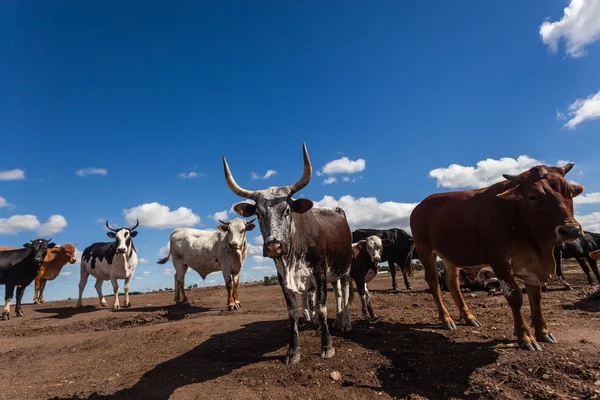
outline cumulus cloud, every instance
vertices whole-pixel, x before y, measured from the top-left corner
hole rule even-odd
[[[163,246],[159,249],[158,256],[161,259],[167,257],[169,253],[170,249],[170,241],[164,246]]]
[[[40,223],[36,216],[27,214],[29,215],[15,215],[8,218],[0,218],[0,234],[9,235],[15,235],[21,232],[35,231],[42,236],[49,236],[62,231],[67,225],[66,219],[60,215],[53,215],[43,224]]]
[[[70,276],[74,274],[70,271],[61,271],[60,275],[61,274],[63,276]]]
[[[106,176],[108,171],[107,170],[107,169],[91,167],[92,168],[88,168],[77,170],[76,173],[77,176],[83,177],[91,175],[97,175]]]
[[[209,218],[211,218],[216,221],[218,220],[222,220],[225,221],[228,219],[229,213],[227,210],[223,210],[215,213]]]
[[[142,278],[138,276],[134,277],[134,280],[142,280]]]
[[[541,164],[541,162],[526,155],[522,155],[515,159],[508,157],[502,158],[498,160],[489,158],[478,162],[476,167],[453,164],[447,167],[435,169],[429,172],[429,177],[436,179],[437,186],[455,189],[458,188],[481,188],[503,180],[502,174],[519,174],[532,167]]]
[[[578,196],[574,198],[574,204],[578,205],[585,204],[591,204],[600,203],[600,193],[598,192],[590,192],[592,193],[583,194]]]
[[[576,215],[577,221],[581,224],[583,229],[587,231],[600,232],[600,212],[595,212],[585,215]]]
[[[193,213],[191,209],[185,207],[181,207],[176,210],[171,211],[169,207],[156,202],[143,204],[129,209],[123,210],[127,225],[133,225],[139,218],[140,225],[147,228],[160,229],[187,227],[194,226],[200,222],[200,217]]]
[[[141,258],[138,260],[140,264],[148,264],[149,262],[150,261],[144,258]]]
[[[571,0],[569,6],[565,8],[563,17],[558,21],[553,22],[545,21],[541,26],[539,32],[543,42],[548,45],[551,51],[556,53],[558,50],[560,40],[565,40],[565,49],[568,56],[575,57],[583,57],[586,53],[585,48],[600,38],[600,0]]]
[[[375,197],[361,198],[356,198],[349,195],[341,197],[337,200],[331,196],[326,196],[321,200],[315,203],[315,206],[320,207],[332,208],[339,207],[345,211],[351,229],[366,228],[382,229],[395,228],[409,229],[409,218],[412,211],[418,203],[379,202]]]
[[[257,235],[259,236],[254,237],[253,242],[254,245],[260,245],[262,246],[264,242],[264,239],[262,235]]]
[[[264,176],[259,175],[255,172],[252,172],[251,177],[251,179],[255,180],[264,179],[264,180],[268,179],[278,173],[277,172],[277,171],[270,169],[263,175]]]
[[[327,185],[332,184],[336,182],[337,182],[337,178],[333,176],[327,178],[323,181],[323,185]]]
[[[0,208],[9,207],[13,206],[12,204],[8,203],[8,202],[4,197],[0,196]]]
[[[191,171],[193,172],[185,173],[181,173],[177,175],[178,178],[183,179],[189,179],[196,178],[200,176],[205,175],[200,173],[195,172]]]
[[[366,168],[366,161],[363,159],[351,160],[347,157],[343,157],[332,161],[326,164],[321,170],[317,172],[317,175],[321,175],[323,174],[327,175],[342,174],[352,174],[364,171]]]
[[[142,275],[143,274],[144,276],[148,276],[152,273],[149,271],[143,271]]]
[[[254,255],[253,257],[252,255],[252,260],[256,263],[264,263],[274,261],[270,258],[261,256],[262,255]],[[261,252],[262,254],[262,249]]]
[[[166,268],[161,269],[161,273],[166,276],[171,275],[174,273],[174,269],[168,267]]]
[[[265,273],[274,273],[276,272],[276,268],[275,267],[267,266],[256,266],[251,268],[254,270],[259,271]]]
[[[570,118],[564,126],[569,129],[574,129],[582,123],[588,120],[594,120],[600,118],[600,90],[598,93],[590,95],[587,99],[578,99],[573,103],[568,106],[568,116]]]
[[[22,180],[26,179],[25,178],[25,171],[20,169],[14,169],[12,170],[0,171],[0,181]]]

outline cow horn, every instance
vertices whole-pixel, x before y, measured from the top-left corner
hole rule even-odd
[[[226,222],[219,219],[217,219],[219,222],[225,225],[229,225],[230,223],[231,222]]]
[[[254,191],[247,190],[242,188],[237,184],[232,175],[229,167],[225,157],[222,156],[224,168],[225,178],[228,186],[233,193],[241,197],[247,198],[249,199],[253,197]]]
[[[256,219],[256,218],[251,219],[253,220],[247,221],[246,220],[246,225],[253,223]]]
[[[541,167],[543,168],[540,168],[539,173],[540,179],[545,177],[548,173],[548,172],[545,168]]]
[[[30,242],[33,243],[35,243],[33,242],[35,241],[30,239]]]
[[[132,231],[136,229],[139,225],[139,219],[136,218],[136,224],[131,228],[128,229],[131,231]]]
[[[296,184],[289,186],[290,191],[290,195],[295,193],[307,186],[310,181],[312,173],[312,167],[311,163],[305,143],[303,143],[304,168],[303,176]]]
[[[572,162],[568,163],[562,167],[561,167],[563,171],[563,176],[567,174],[574,166],[574,164],[575,163]]]
[[[108,220],[106,220],[106,226],[108,229],[116,232],[119,229],[114,228],[109,225]]]
[[[518,182],[520,181],[520,177],[519,175],[503,174],[502,176],[506,179],[513,182]]]

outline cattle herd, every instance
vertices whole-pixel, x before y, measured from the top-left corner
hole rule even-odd
[[[239,218],[219,222],[218,231],[205,231],[187,228],[174,230],[171,235],[169,255],[157,262],[162,265],[172,259],[175,268],[174,302],[184,307],[190,306],[184,290],[186,269],[192,268],[203,277],[220,270],[224,275],[228,310],[237,310],[241,305],[238,292],[241,271],[248,253],[246,233],[254,229],[256,219],[264,240],[263,255],[274,260],[290,320],[290,337],[285,362],[291,364],[300,361],[298,295],[302,300],[302,318],[321,327],[321,357],[330,359],[335,353],[327,321],[327,285],[331,284],[336,300],[335,329],[351,331],[349,304],[354,297],[353,281],[361,301],[363,317],[370,321],[375,318],[367,285],[377,273],[379,263],[388,262],[392,279],[392,289],[398,291],[395,272],[397,266],[401,269],[406,289],[412,289],[409,280],[416,258],[422,263],[429,288],[438,309],[440,322],[444,328],[454,330],[457,326],[443,303],[440,288],[449,291],[466,325],[481,326],[463,298],[461,287],[496,289],[504,294],[514,317],[514,331],[521,349],[540,350],[539,342],[556,343],[556,338],[548,328],[542,312],[541,294],[548,280],[555,274],[566,288],[571,288],[562,275],[561,258],[576,258],[592,284],[591,270],[600,283],[596,260],[600,259],[600,235],[583,231],[573,214],[573,199],[585,189],[564,179],[574,163],[560,167],[536,166],[518,175],[503,175],[504,180],[482,189],[434,194],[421,201],[411,213],[410,225],[413,236],[400,229],[377,230],[361,229],[351,232],[344,209],[314,208],[311,199],[292,197],[309,184],[312,174],[310,159],[305,144],[303,148],[304,168],[302,178],[293,185],[253,191],[242,188],[236,182],[224,157],[223,162],[226,183],[233,193],[252,202],[241,202],[234,206],[234,212],[252,221]],[[21,303],[25,288],[35,280],[34,303],[44,302],[43,293],[47,281],[56,279],[65,263],[76,263],[75,246],[67,244],[59,246],[49,240],[39,238],[18,249],[0,248],[0,282],[6,290],[2,320],[10,319],[10,307],[16,287],[16,316],[22,316]],[[138,234],[139,221],[132,227],[114,228],[106,220],[107,234],[114,241],[94,243],[84,250],[81,259],[78,306],[82,307],[82,295],[90,274],[97,279],[95,285],[101,307],[107,305],[102,292],[103,281],[111,280],[114,294],[113,309],[120,309],[118,280],[124,280],[124,307],[130,307],[129,290],[138,260],[133,240]],[[527,323],[522,312],[523,292],[529,297],[533,330]],[[525,291],[519,287],[518,282],[523,282]]]

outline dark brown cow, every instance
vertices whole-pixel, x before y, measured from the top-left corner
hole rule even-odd
[[[503,175],[506,180],[482,189],[431,195],[421,202],[413,211],[410,220],[412,231],[419,257],[425,268],[427,282],[438,308],[440,321],[445,328],[453,330],[457,327],[442,302],[437,275],[436,256],[443,258],[446,268],[447,285],[460,311],[460,317],[470,326],[481,326],[463,300],[458,283],[458,272],[460,268],[479,270],[489,264],[500,281],[503,292],[512,310],[514,318],[514,330],[521,348],[528,350],[541,350],[537,341],[555,343],[555,338],[549,331],[541,310],[541,284],[549,279],[556,271],[552,248],[566,241],[574,240],[582,235],[582,228],[573,215],[573,198],[583,192],[584,187],[566,182],[564,176],[573,166],[572,162],[563,167],[537,166],[519,175]],[[535,338],[521,312],[523,298],[515,279],[515,275],[525,281],[531,308]]]

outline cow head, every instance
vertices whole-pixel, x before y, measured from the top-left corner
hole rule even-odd
[[[227,240],[229,240],[229,248],[236,250],[242,250],[245,245],[246,241],[246,231],[251,231],[256,227],[253,223],[254,219],[250,221],[245,221],[241,219],[237,218],[230,221],[226,222],[219,219],[218,221],[222,224],[218,226],[218,230],[227,234]]]
[[[51,250],[51,253],[60,258],[71,264],[74,264],[77,260],[75,255],[76,251],[74,245],[66,244],[61,246],[55,247]]]
[[[574,240],[583,235],[581,226],[574,217],[573,204],[573,199],[584,191],[584,187],[570,183],[563,177],[574,167],[573,162],[561,167],[537,166],[519,175],[502,175],[508,180],[515,183],[513,187],[496,196],[503,199],[517,202],[519,213],[534,236],[541,238],[551,238],[556,243]]]
[[[294,232],[293,213],[305,213],[313,207],[313,201],[306,199],[292,199],[292,195],[304,188],[309,183],[312,173],[312,168],[305,143],[303,147],[304,163],[304,172],[302,178],[296,183],[289,186],[268,188],[264,190],[252,191],[241,188],[233,178],[225,157],[223,158],[225,177],[227,183],[232,192],[242,197],[253,200],[256,204],[240,203],[234,207],[234,211],[240,215],[246,217],[256,215],[264,238],[263,252],[264,256],[273,258],[282,256],[288,253],[292,236]]]
[[[47,239],[41,239],[31,240],[30,239],[30,243],[23,244],[25,248],[31,249],[34,256],[34,261],[40,265],[41,265],[46,255],[48,249],[51,249],[55,247],[55,243],[51,242],[51,239],[45,240]]]
[[[138,232],[134,230],[139,226],[139,220],[136,220],[136,224],[131,228],[114,228],[109,225],[107,220],[106,222],[106,226],[111,232],[107,232],[107,236],[115,240],[117,247],[117,254],[130,254],[131,249],[133,244],[132,238],[136,237]]]
[[[372,262],[376,264],[381,263],[382,257],[383,247],[387,247],[393,243],[390,239],[382,239],[377,236],[371,236],[366,239],[360,241],[352,245],[353,249],[353,255],[355,259],[363,248],[365,248],[370,257]]]

